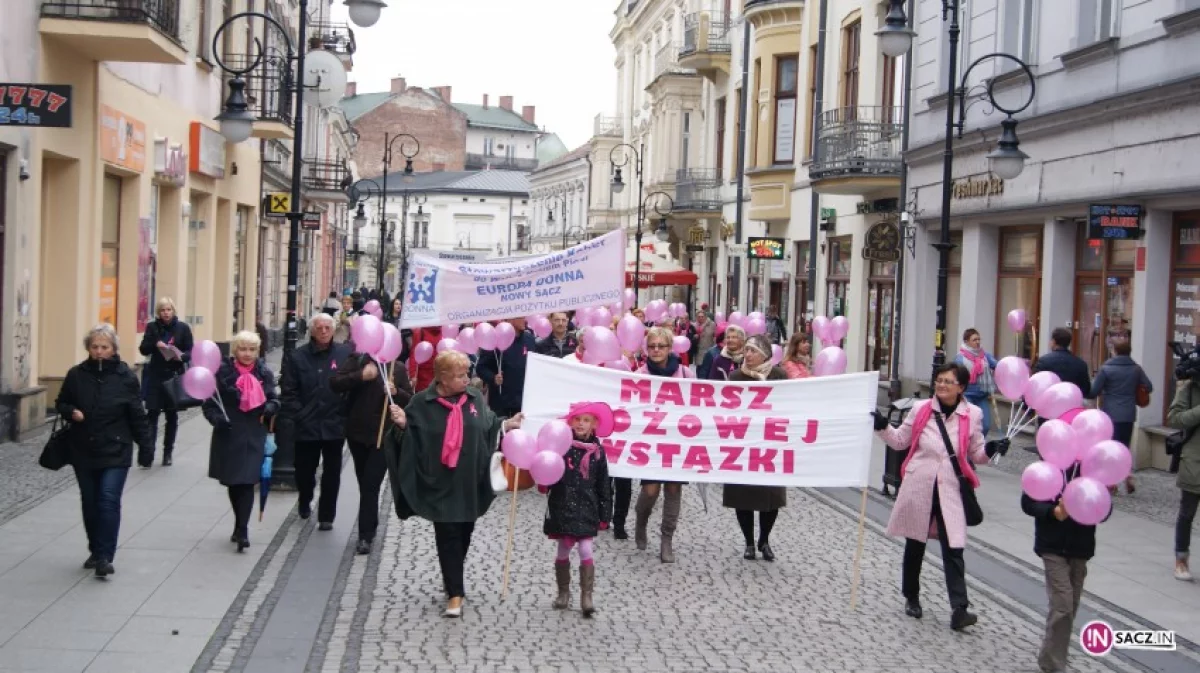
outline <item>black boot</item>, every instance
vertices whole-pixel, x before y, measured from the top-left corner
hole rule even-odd
[[[977,616],[968,611],[966,607],[958,607],[953,610],[951,621],[951,629],[958,631],[977,623]]]
[[[173,447],[164,447],[163,453],[162,464],[164,466],[171,466],[173,463],[172,459]]]
[[[627,540],[629,537],[623,521],[615,524],[613,529],[614,533],[614,539],[619,540]]]
[[[905,615],[921,620],[923,614],[922,607],[918,599],[906,599]]]

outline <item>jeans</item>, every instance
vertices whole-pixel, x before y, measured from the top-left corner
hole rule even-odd
[[[986,438],[991,428],[992,414],[990,403],[986,394],[965,394],[967,401],[981,409],[982,413],[982,434]]]
[[[950,605],[955,609],[969,607],[965,577],[965,562],[962,548],[950,548],[944,520],[940,508],[940,502],[935,481],[932,509],[932,515],[936,522],[938,537],[941,547],[944,570]],[[920,589],[920,575],[927,543],[911,539],[906,539],[902,573],[902,593],[908,600],[919,601]]]
[[[253,509],[255,488],[253,484],[231,485],[227,487],[229,498],[235,517],[235,525],[234,534],[239,537],[248,538],[248,525]]]
[[[349,446],[359,487],[360,495],[358,517],[358,535],[360,540],[373,541],[375,537],[379,518],[379,501],[381,486],[387,471],[387,464],[383,449],[350,441]]]
[[[1175,549],[1177,558],[1186,558],[1189,552],[1191,535],[1193,523],[1200,500],[1200,494],[1185,491],[1181,491],[1180,507],[1176,524]]]
[[[90,553],[98,559],[110,561],[114,559],[118,541],[121,512],[121,498],[129,467],[118,467],[95,469],[73,466],[80,492],[83,520],[88,539]]]
[[[313,498],[316,484],[316,472],[319,464],[323,458],[324,466],[321,481],[321,493],[317,510],[318,522],[332,523],[336,515],[336,506],[342,470],[342,451],[344,439],[334,440],[295,442],[295,477],[301,507],[309,506]]]
[[[434,522],[435,539],[439,563],[442,572],[444,588],[447,598],[465,597],[464,574],[465,559],[469,548],[474,527],[474,522]]]
[[[1049,606],[1044,638],[1038,656],[1039,667],[1046,673],[1066,670],[1066,661],[1071,639],[1073,624],[1078,608],[1087,572],[1086,559],[1062,557],[1058,555],[1046,554],[1042,556]]]
[[[153,410],[147,409],[147,421],[150,429],[151,437],[150,445],[151,451],[150,460],[153,461],[153,451],[157,445],[159,414],[164,415],[166,420],[164,434],[164,452],[169,454],[173,450],[178,430],[178,412],[173,409]]]

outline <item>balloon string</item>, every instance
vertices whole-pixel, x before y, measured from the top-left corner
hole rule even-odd
[[[1014,436],[1019,433],[1022,432],[1031,425],[1037,421],[1037,417],[1036,413],[1032,413],[1026,422],[1024,422],[1019,425],[1013,435]]]
[[[218,392],[214,391],[214,392],[210,398],[216,401],[221,412],[227,423],[230,421]]]
[[[381,362],[374,356],[369,356],[374,362],[379,370],[382,381],[382,383],[389,405],[393,405],[394,403],[388,384],[390,377],[388,366]]]
[[[1017,404],[1010,408],[1010,422],[1005,437],[1010,439],[1016,434],[1017,430],[1025,421],[1030,410],[1021,399]],[[1019,410],[1014,421],[1012,418],[1014,409]]]

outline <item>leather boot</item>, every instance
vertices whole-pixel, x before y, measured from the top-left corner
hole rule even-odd
[[[593,595],[595,572],[595,565],[588,563],[580,565],[581,607],[582,614],[585,618],[589,618],[594,614],[595,610],[593,603]]]
[[[553,604],[553,608],[557,610],[564,610],[568,608],[570,604],[570,583],[571,575],[569,562],[555,562],[555,574],[558,592]]]
[[[664,563],[674,563],[676,559],[673,549],[673,536],[679,520],[681,508],[682,494],[681,490],[674,493],[667,491],[664,498],[663,514],[661,530],[660,560]]]
[[[164,447],[163,453],[162,464],[164,466],[171,466],[173,463],[172,457],[173,451],[173,447]]]
[[[642,550],[646,550],[648,545],[647,530],[648,521],[653,509],[657,496],[649,496],[644,488],[639,493],[638,499],[635,508],[635,541],[637,549]]]

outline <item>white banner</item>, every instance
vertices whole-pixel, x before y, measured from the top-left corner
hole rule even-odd
[[[621,299],[624,286],[624,231],[616,231],[565,250],[549,254],[499,262],[467,262],[444,260],[423,252],[414,252],[404,290],[405,298],[400,326],[405,328],[434,326],[455,323],[471,323],[578,309],[584,307],[610,304]]]
[[[614,409],[615,433],[604,441],[611,475],[639,479],[807,487],[866,487],[868,480],[873,427],[869,413],[876,405],[878,372],[797,380],[761,382],[725,382],[645,376],[530,354],[523,400],[524,429],[535,437],[542,424],[563,416],[572,402],[603,401]]]

